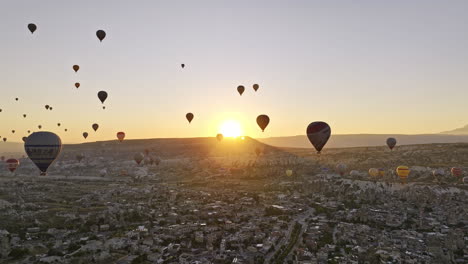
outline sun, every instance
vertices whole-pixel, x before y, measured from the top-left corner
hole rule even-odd
[[[222,133],[224,137],[231,137],[235,138],[240,136],[242,135],[242,131],[241,126],[238,121],[231,120],[230,120],[223,122],[220,128],[220,133]]]

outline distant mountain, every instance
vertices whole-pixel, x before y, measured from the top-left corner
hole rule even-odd
[[[433,134],[405,135],[401,134],[351,134],[347,135],[332,135],[326,147],[331,148],[357,147],[376,146],[382,146],[386,145],[386,139],[389,137],[393,137],[397,139],[399,145],[427,144],[436,143],[461,143],[468,142],[468,134],[465,135]],[[304,134],[299,136],[280,137],[262,138],[256,140],[266,144],[278,147],[312,148],[312,147],[308,139]]]
[[[466,126],[449,131],[442,132],[439,134],[443,134],[458,135],[468,135],[468,125],[466,125]]]

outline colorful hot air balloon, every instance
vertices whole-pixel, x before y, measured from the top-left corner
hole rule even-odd
[[[391,149],[389,150],[393,150],[393,149],[396,145],[397,144],[397,140],[394,138],[388,138],[386,141],[387,146]]]
[[[17,168],[20,164],[19,160],[15,159],[9,159],[6,161],[8,170],[13,173]]]
[[[36,31],[37,27],[34,23],[29,23],[31,24],[27,24],[29,25],[27,26],[29,30],[31,33],[32,34]]]
[[[134,155],[134,159],[137,164],[140,165],[141,161],[143,161],[144,157],[143,154],[139,153],[137,153]]]
[[[80,87],[80,83],[76,82],[75,85],[76,88],[79,88]]]
[[[288,177],[292,176],[293,172],[293,171],[289,169],[287,170],[286,171],[286,176]]]
[[[379,171],[379,175],[380,177],[384,177],[385,175],[385,170],[383,168],[379,168],[378,171]]]
[[[80,68],[79,65],[73,65],[72,67],[75,72],[77,72],[79,69]]]
[[[82,134],[85,139],[88,137],[88,133],[87,132],[83,132],[83,134]]]
[[[463,173],[462,169],[460,168],[453,167],[452,169],[451,167],[451,172],[452,176],[457,177],[461,177]]]
[[[245,89],[245,87],[241,85],[240,84],[237,88],[238,93],[241,95],[244,93]]]
[[[118,140],[121,142],[123,141],[125,137],[125,133],[123,132],[118,132],[117,135]]]
[[[368,172],[371,177],[375,177],[379,176],[379,170],[376,168],[370,168]]]
[[[321,121],[316,121],[318,122],[313,122],[309,124],[306,130],[306,133],[309,140],[314,147],[317,151],[319,155],[321,151],[329,139],[331,134],[331,130],[330,126],[326,123]]]
[[[55,160],[58,156],[61,150],[62,144],[61,139],[55,134],[51,132],[35,132],[30,135],[25,143],[25,149],[28,156],[36,165],[40,170],[42,175],[46,175],[47,170],[49,167]]]
[[[100,40],[101,43],[102,41],[106,36],[106,32],[103,30],[98,30],[96,33],[97,38]]]
[[[99,91],[98,93],[98,97],[101,102],[104,103],[108,96],[107,92],[103,91]]]
[[[221,135],[220,133],[216,135],[216,137],[218,141],[218,142],[222,141],[224,137],[222,133]]]
[[[193,113],[187,113],[186,115],[186,119],[187,119],[190,124],[191,122],[192,121],[194,117]]]
[[[270,121],[270,118],[266,115],[259,115],[256,120],[256,121],[258,125],[262,130],[263,133],[265,129],[268,125]]]
[[[96,132],[99,127],[100,126],[96,123],[92,125],[93,130]]]
[[[259,85],[257,84],[253,84],[253,88],[255,92],[259,89]]]
[[[344,176],[345,172],[346,174],[347,169],[347,165],[343,163],[338,163],[336,166],[336,171],[342,176]]]
[[[405,166],[399,166],[398,168],[397,166],[396,172],[399,177],[404,180],[406,180],[406,179],[410,173],[410,171],[409,167]]]

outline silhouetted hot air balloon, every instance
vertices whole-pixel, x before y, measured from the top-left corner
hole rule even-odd
[[[92,125],[93,130],[96,132],[99,127],[99,125],[95,123],[95,124]]]
[[[403,180],[406,181],[406,179],[410,173],[410,171],[409,167],[405,166],[398,166],[396,170],[397,175]]]
[[[53,107],[49,107],[49,110],[52,111],[53,109]]]
[[[49,110],[50,105],[49,107],[49,105],[45,105],[46,110]]]
[[[104,106],[102,106],[102,109],[106,109],[106,107]]]
[[[457,177],[461,177],[463,173],[462,169],[460,168],[453,167],[452,169],[451,167],[451,172],[452,176]]]
[[[346,174],[347,169],[347,165],[343,163],[340,163],[336,165],[336,171],[342,176],[344,176],[345,172]]]
[[[253,87],[253,88],[255,92],[259,89],[259,85],[258,84],[254,84]]]
[[[2,109],[0,109],[0,112],[2,112]]]
[[[216,135],[216,137],[218,141],[218,142],[222,141],[224,137],[223,134],[220,133]]]
[[[143,154],[139,153],[137,153],[134,155],[134,159],[137,164],[140,165],[141,162],[144,158]]]
[[[186,115],[186,119],[187,119],[190,124],[191,122],[192,121],[194,117],[193,113],[187,113]]]
[[[37,128],[42,129],[42,126],[40,125],[37,126],[39,127]]]
[[[28,130],[27,132],[29,135],[30,131],[30,130]]]
[[[83,134],[82,134],[85,139],[88,137],[88,133],[87,132],[83,132]]]
[[[19,160],[15,159],[9,159],[6,161],[8,170],[13,173],[17,168],[20,164]]]
[[[79,69],[80,68],[79,65],[73,65],[72,67],[75,72],[77,72]]]
[[[245,89],[245,87],[241,85],[240,84],[237,88],[238,93],[241,95],[244,93]]]
[[[27,26],[29,30],[32,34],[36,31],[37,27],[34,23],[29,23],[31,24],[27,24],[29,25]]]
[[[379,170],[376,168],[370,168],[368,172],[371,177],[375,177],[379,176]]]
[[[76,82],[75,85],[76,88],[79,88],[80,87],[80,83]]]
[[[15,130],[10,131],[14,134],[15,132]]]
[[[65,129],[63,130],[66,132],[69,130]]]
[[[7,140],[7,138],[3,138],[3,141],[6,142]]]
[[[23,114],[23,116],[25,119],[27,115],[25,114]]]
[[[386,141],[387,146],[391,149],[389,150],[393,150],[393,149],[396,145],[397,144],[397,140],[394,138],[388,138]]]
[[[103,91],[99,91],[98,93],[98,97],[102,103],[104,103],[108,96],[107,92]]]
[[[61,125],[61,123],[57,123],[57,126],[60,127]]]
[[[318,122],[313,122],[308,125],[306,132],[308,138],[311,143],[317,151],[319,155],[321,151],[329,139],[331,134],[331,130],[330,126],[326,123],[321,121],[316,121]]]
[[[96,33],[97,38],[100,40],[101,43],[102,41],[106,36],[106,32],[103,30],[98,30]]]
[[[270,121],[270,118],[266,115],[259,115],[256,120],[256,121],[258,125],[262,130],[263,133],[265,129],[268,125]]]
[[[20,100],[18,99],[20,98],[15,98],[16,101]]]
[[[123,132],[118,132],[117,135],[118,140],[121,142],[123,141],[125,137],[125,133]]]
[[[23,142],[26,142],[27,138],[28,137],[22,137]]]
[[[291,177],[293,173],[293,171],[289,169],[287,170],[286,171],[286,176]]]
[[[25,143],[25,150],[28,156],[35,164],[40,170],[42,175],[46,175],[47,170],[49,167],[55,160],[58,156],[61,150],[62,144],[61,139],[55,134],[51,132],[35,132],[30,135]]]
[[[184,68],[185,68],[185,64],[181,64],[181,67]]]

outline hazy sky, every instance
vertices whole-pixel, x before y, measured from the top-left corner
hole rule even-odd
[[[1,91],[0,136],[16,141],[41,124],[44,130],[58,132],[65,142],[82,142],[82,132],[87,131],[90,135],[87,141],[114,139],[117,131],[125,131],[128,138],[215,136],[222,121],[230,119],[239,121],[246,135],[257,137],[282,136],[304,134],[309,122],[320,120],[328,122],[334,134],[357,133],[430,133],[448,130],[468,124],[468,1],[329,1],[260,1],[248,0],[124,1],[110,0],[74,1],[0,0],[0,82]],[[272,122],[263,134],[257,126],[255,120],[258,114],[268,114]],[[96,95],[100,89],[110,93],[103,111]],[[94,34],[99,29],[105,30],[108,36],[101,44]],[[190,111],[196,114],[192,124],[188,125],[184,115]],[[36,23],[39,29],[32,35],[27,28],[27,23]],[[247,87],[242,97],[237,94],[236,87],[241,84]],[[92,132],[91,125],[96,122],[101,126],[97,133]],[[77,74],[72,69],[72,64],[79,64],[81,68]],[[46,112],[44,104],[50,104],[55,110]],[[255,82],[261,86],[255,94],[252,86]],[[81,83],[79,90],[74,87],[75,81]],[[186,68],[181,70],[180,63],[186,63]]]

